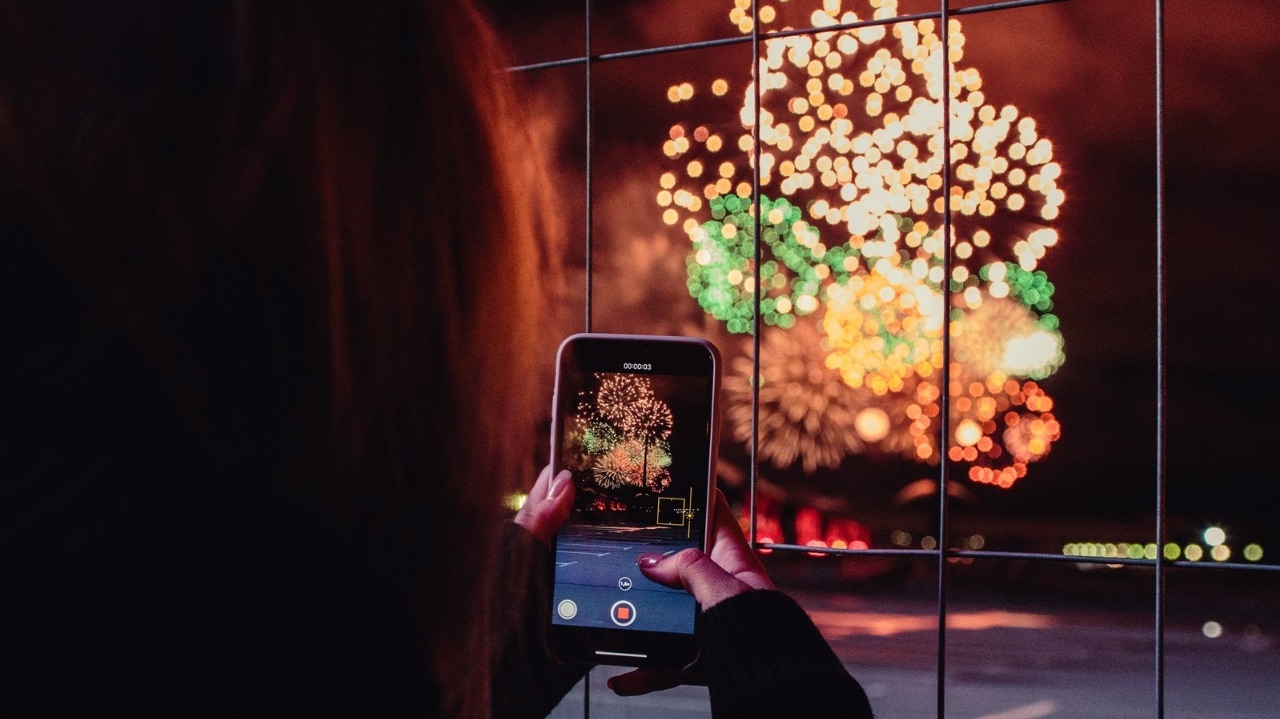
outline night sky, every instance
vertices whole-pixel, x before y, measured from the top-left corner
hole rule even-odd
[[[1149,533],[1155,497],[1156,415],[1156,120],[1154,3],[1149,0],[1073,0],[1036,7],[961,16],[967,42],[961,66],[978,68],[991,103],[1015,103],[1053,143],[1068,200],[1054,225],[1063,238],[1039,264],[1057,285],[1054,312],[1061,320],[1067,363],[1042,385],[1055,397],[1064,435],[1011,491],[975,486],[970,511],[977,517],[1032,517],[1069,526],[1052,540],[1132,541]],[[1167,451],[1170,529],[1188,538],[1207,522],[1219,522],[1243,541],[1263,541],[1270,561],[1280,558],[1270,490],[1280,471],[1275,452],[1280,443],[1276,282],[1280,243],[1280,4],[1267,0],[1168,1],[1165,87]],[[663,226],[653,195],[666,162],[659,148],[675,116],[665,94],[670,84],[733,74],[750,61],[750,44],[595,64],[593,69],[594,329],[608,331],[713,334],[716,330],[684,290],[684,233]],[[533,132],[555,157],[553,198],[561,213],[569,266],[563,333],[581,329],[584,210],[582,66],[518,73],[534,113]],[[655,0],[593,4],[593,47],[601,53],[739,35],[727,18],[732,3]],[[537,1],[488,4],[518,64],[580,56],[583,36],[582,2]],[[897,486],[838,477],[796,480],[796,488],[835,496],[855,516],[884,505]],[[900,11],[915,12],[937,8],[933,0],[901,0]],[[1081,536],[1108,530],[1131,527],[1126,537]]]

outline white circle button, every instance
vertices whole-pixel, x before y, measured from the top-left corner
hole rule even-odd
[[[563,599],[557,606],[557,612],[562,619],[569,620],[575,617],[578,609],[576,603],[568,599]]]

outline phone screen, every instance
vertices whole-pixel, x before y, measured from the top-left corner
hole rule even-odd
[[[556,537],[552,623],[559,626],[692,635],[697,605],[690,594],[651,582],[639,572],[635,559],[644,552],[671,555],[689,547],[704,548],[713,446],[714,361],[703,345],[689,343],[675,350],[656,348],[587,340],[578,346],[568,344],[562,353],[557,382],[557,437],[559,466],[572,472],[577,495],[569,520]]]

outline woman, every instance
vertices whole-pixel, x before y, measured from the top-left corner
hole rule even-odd
[[[582,672],[550,662],[537,639],[537,596],[522,596],[543,539],[561,523],[572,491],[540,479],[502,556],[499,501],[529,475],[530,419],[538,414],[528,391],[542,303],[539,278],[554,272],[527,189],[524,143],[491,32],[467,4],[421,2],[127,3],[98,7],[63,1],[4,4],[0,33],[0,232],[4,242],[3,333],[11,348],[0,371],[0,674],[9,680],[0,702],[6,716],[124,709],[143,714],[314,713],[471,717],[546,711]],[[655,578],[731,604],[770,584],[743,542],[730,533],[714,558],[730,571],[688,555],[641,568]],[[683,679],[642,673],[618,679],[620,693],[642,692]],[[707,666],[713,699],[734,685]],[[840,668],[841,698],[866,699]],[[813,664],[833,671],[833,655]]]

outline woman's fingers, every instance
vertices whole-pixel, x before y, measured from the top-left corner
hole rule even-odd
[[[717,488],[716,494],[712,542],[710,553],[711,559],[726,571],[754,588],[763,589],[770,589],[774,587],[758,557],[748,543],[739,524],[722,492]]]
[[[575,489],[570,473],[563,470],[552,478],[552,471],[549,465],[543,470],[520,510],[516,514],[515,521],[531,533],[544,544],[549,545],[553,536],[565,523],[572,507]]]
[[[690,548],[668,557],[654,554],[641,555],[637,562],[642,573],[651,580],[672,588],[683,588],[695,597],[704,610],[723,600],[751,589],[751,586],[726,571],[702,551]]]
[[[635,696],[668,689],[688,683],[687,679],[683,672],[675,670],[640,668],[610,678],[607,682],[607,686],[618,696]]]

